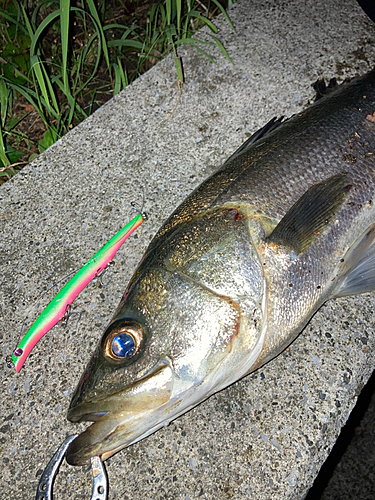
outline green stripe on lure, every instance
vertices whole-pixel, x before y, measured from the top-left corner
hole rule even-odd
[[[116,234],[89,260],[59,292],[39,316],[25,335],[13,353],[11,359],[15,366],[17,372],[19,372],[29,354],[35,345],[67,312],[71,304],[77,296],[93,278],[103,271],[125,241],[140,225],[144,219],[144,214],[138,214],[125,226]]]

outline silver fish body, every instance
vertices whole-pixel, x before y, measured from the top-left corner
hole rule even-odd
[[[67,457],[69,464],[81,465],[97,454],[104,459],[150,434],[210,396],[254,370],[278,354],[293,341],[320,306],[329,298],[375,290],[375,199],[375,119],[375,71],[342,87],[255,141],[248,141],[213,175],[194,191],[171,216],[152,241],[132,279],[74,394],[68,415],[71,421],[90,420],[95,422],[70,445]],[[130,340],[125,356],[119,353],[118,344]]]

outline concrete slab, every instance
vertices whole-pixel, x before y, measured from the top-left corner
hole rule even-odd
[[[1,364],[2,391],[0,397],[0,431],[0,498],[33,498],[41,472],[65,436],[85,427],[68,423],[65,418],[72,392],[128,281],[154,232],[184,197],[206,177],[253,132],[274,116],[290,115],[304,108],[314,95],[310,85],[319,77],[354,76],[372,68],[375,60],[374,27],[354,0],[279,1],[239,1],[229,12],[237,31],[233,33],[221,17],[218,21],[220,37],[231,55],[233,66],[216,50],[217,65],[213,65],[190,48],[182,51],[186,81],[181,101],[172,118],[166,121],[177,100],[178,93],[172,59],[168,57],[43,154],[0,190],[0,274],[1,346],[4,357],[13,350],[21,335],[20,327],[29,309],[49,285],[84,263],[126,220],[130,201],[145,199],[145,208],[153,215],[119,251],[109,287],[103,290],[91,284],[75,302],[75,309],[83,312],[80,323],[72,321],[67,331],[57,326],[39,344],[19,375]],[[334,443],[374,365],[373,294],[327,303],[288,350],[262,369],[210,399],[154,435],[109,459],[110,499],[166,499],[302,499]],[[55,498],[88,499],[91,493],[91,479],[88,470],[63,466],[56,485]]]
[[[328,458],[322,467],[314,483],[305,500],[340,500],[365,499],[372,500],[375,496],[375,430],[374,426],[375,410],[375,371],[362,391],[350,416],[334,446]]]

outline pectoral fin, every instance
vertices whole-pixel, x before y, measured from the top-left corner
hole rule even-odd
[[[332,177],[309,188],[303,196],[292,206],[267,239],[268,242],[283,246],[293,251],[298,255],[306,251],[317,236],[328,227],[339,209],[345,202],[349,191],[351,187],[346,174],[340,174]]]

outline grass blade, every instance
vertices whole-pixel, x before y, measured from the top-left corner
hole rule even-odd
[[[166,0],[166,10],[167,24],[170,25],[171,25],[171,13],[172,9],[171,0]]]
[[[212,0],[213,3],[217,6],[224,16],[231,28],[235,31],[235,29],[226,11],[223,6],[222,6],[218,0]]]
[[[182,1],[180,0],[176,0],[176,4],[177,16],[176,24],[178,33],[180,33],[181,29],[181,19],[182,5]]]
[[[41,23],[38,27],[34,34],[33,34],[31,30],[31,34],[29,32],[29,35],[31,39],[30,52],[30,56],[34,55],[36,52],[36,47],[43,32],[51,22],[55,20],[56,18],[60,16],[60,9],[58,9],[47,16]],[[30,23],[27,23],[30,25],[30,29],[32,30]]]
[[[44,80],[46,83],[48,87],[49,95],[52,102],[54,108],[58,116],[59,112],[60,114],[59,106],[57,101],[57,97],[55,95],[54,89],[48,74],[45,68],[44,64],[42,64],[41,67],[44,76]]]
[[[33,40],[32,39],[34,35],[34,31],[30,23],[28,16],[22,3],[20,5],[22,12],[24,20],[28,34],[31,40]]]
[[[110,63],[107,43],[103,29],[102,24],[97,11],[94,3],[93,0],[87,0],[87,3],[89,7],[90,12],[92,16],[95,20],[98,26],[100,33],[100,38],[102,46],[102,48],[104,56],[108,69],[110,69]]]
[[[78,103],[77,103],[75,98],[70,94],[66,96],[68,101],[69,106],[73,109],[74,113],[77,110],[82,116],[83,118],[87,118],[87,114],[85,112]],[[61,91],[63,92],[63,84],[59,78],[55,77],[53,81],[57,84]],[[69,125],[71,124],[71,120],[68,124]],[[69,127],[70,126],[66,127],[69,128]]]
[[[205,45],[213,45],[213,43],[208,41],[197,39],[199,38],[185,38],[187,39],[182,39],[176,40],[175,45],[177,46],[185,44],[190,45],[197,46],[198,44]]]
[[[0,79],[0,124],[3,128],[5,125],[8,108],[8,90],[6,85],[4,81]]]
[[[97,72],[100,63],[101,55],[100,50],[98,50],[94,67],[88,79],[85,81],[78,87],[78,83],[80,68],[83,64],[90,50],[92,44],[95,40],[98,35],[96,32],[90,38],[82,52],[80,53],[78,61],[77,74],[75,85],[75,93],[76,95],[82,92],[82,91],[94,78]],[[99,43],[100,46],[100,40]]]
[[[12,83],[14,82],[6,81],[6,83],[10,89],[18,92],[36,109],[38,109],[38,105],[36,101],[32,98],[34,97],[37,98],[37,96],[36,92],[29,89],[27,90],[22,86]]]
[[[5,144],[3,138],[4,135],[3,128],[0,123],[0,160],[2,164],[4,167],[8,167],[11,163],[8,158],[6,154],[5,148]]]
[[[182,84],[184,81],[184,77],[183,72],[182,61],[180,57],[178,55],[176,48],[177,42],[175,43],[176,34],[176,30],[174,25],[172,25],[166,30],[166,34],[169,42],[172,47],[174,57],[175,65],[178,79]]]
[[[114,72],[115,74],[115,78],[114,95],[116,95],[120,92],[121,88],[121,77],[119,67],[117,63],[113,63]]]
[[[178,80],[182,83],[184,83],[184,76],[182,62],[182,58],[180,57],[175,53],[174,55],[175,65],[177,73]]]
[[[126,71],[124,72],[121,62],[120,58],[118,57],[117,56],[117,60],[119,68],[121,79],[122,85],[122,89],[126,88],[128,85],[129,84],[128,79],[127,73]]]
[[[100,31],[99,27],[96,22],[90,14],[88,14],[92,21],[95,27],[95,31],[90,37],[82,51],[79,53],[78,60],[78,64],[76,70],[76,79],[74,83],[74,94],[77,95],[92,81],[96,74],[100,63],[101,57],[101,38]],[[78,87],[78,81],[80,76],[79,72],[81,67],[86,58],[89,53],[91,46],[97,37],[98,41],[98,48],[96,56],[96,61],[94,67],[91,71],[91,73],[87,80]],[[83,9],[72,7],[71,10],[74,11],[78,11],[84,14]]]
[[[214,24],[207,18],[201,15],[198,11],[194,10],[193,10],[188,13],[188,17],[191,18],[193,17],[201,21],[208,26],[211,31],[216,34],[218,33],[218,30]]]
[[[134,48],[138,50],[143,50],[144,48],[144,43],[133,40],[121,39],[119,40],[113,40],[108,42],[108,47],[125,47]]]
[[[64,94],[67,96],[70,92],[68,75],[67,71],[68,63],[68,50],[69,28],[70,6],[70,0],[61,0],[60,5],[61,6],[60,13],[60,32],[62,48],[62,74],[64,86]]]
[[[46,85],[43,77],[43,73],[41,69],[42,62],[40,60],[38,55],[35,54],[30,57],[31,68],[33,71],[45,102],[48,113],[53,113],[49,98]]]
[[[123,89],[128,86],[128,79],[126,71],[125,73],[124,71],[119,57],[117,57],[117,63],[114,63],[113,65],[115,73],[115,82],[114,95],[116,95]]]
[[[195,39],[182,39],[184,40],[180,40],[176,41],[176,45],[188,44],[193,46],[197,51],[203,54],[204,54],[207,59],[214,64],[216,64],[216,61],[205,51],[198,46],[198,43],[212,45],[212,44],[213,43]]]
[[[213,35],[210,35],[211,37],[214,41],[223,54],[228,60],[229,62],[233,64],[233,63],[231,59],[223,45],[218,38]]]

